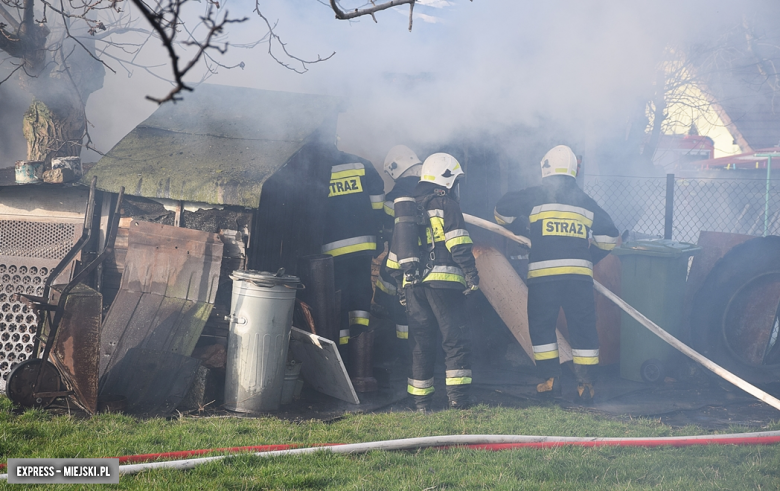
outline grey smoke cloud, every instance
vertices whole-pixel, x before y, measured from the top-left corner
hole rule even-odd
[[[778,13],[776,2],[716,0],[622,2],[567,0],[543,2],[482,0],[464,1],[429,0],[417,3],[414,30],[407,32],[408,6],[377,13],[378,24],[366,16],[354,22],[336,21],[329,9],[314,0],[276,0],[260,2],[265,16],[279,20],[277,31],[292,52],[307,60],[337,52],[331,60],[309,66],[309,71],[301,76],[281,67],[267,55],[263,44],[250,51],[232,48],[224,59],[227,64],[245,61],[246,69],[224,70],[208,79],[208,83],[340,95],[350,98],[351,107],[342,119],[340,137],[363,149],[363,154],[379,161],[390,146],[406,141],[437,142],[458,134],[474,134],[519,124],[529,126],[552,121],[562,134],[574,134],[593,145],[626,123],[627,114],[649,95],[657,64],[664,47],[712,39],[721,29],[739,22],[743,15]],[[143,100],[144,94],[159,94],[167,90],[164,84],[137,71],[132,78],[107,76],[104,90],[93,95],[89,106],[97,146],[106,150],[155,109],[155,104]],[[232,27],[228,38],[233,45],[257,38],[263,26],[251,11],[255,2],[229,0],[226,6],[233,16],[250,15],[250,22]],[[363,5],[360,1],[343,1],[345,7]]]

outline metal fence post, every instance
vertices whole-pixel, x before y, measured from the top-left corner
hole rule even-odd
[[[664,238],[670,240],[672,239],[674,203],[674,182],[675,184],[674,174],[667,174],[666,191],[666,204],[665,209],[664,232]]]

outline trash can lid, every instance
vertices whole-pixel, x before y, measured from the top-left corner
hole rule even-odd
[[[270,286],[276,286],[283,285],[294,286],[301,282],[297,276],[288,275],[284,274],[284,270],[282,269],[275,274],[270,272],[251,270],[236,270],[230,275],[231,279],[238,281],[248,281],[248,282],[264,284]]]
[[[669,257],[690,256],[701,250],[701,247],[693,244],[666,239],[642,239],[623,243],[620,247],[615,248],[612,252],[617,255],[640,255]]]

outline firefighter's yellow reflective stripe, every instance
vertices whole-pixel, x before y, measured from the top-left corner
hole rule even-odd
[[[445,380],[445,385],[464,385],[471,384],[472,382],[472,378],[470,377],[452,377],[454,378],[447,377]]]
[[[387,256],[387,259],[386,264],[389,269],[400,269],[400,265],[397,260],[397,256],[394,252],[389,252]]]
[[[397,324],[396,327],[396,337],[400,339],[408,339],[408,326],[406,325],[401,325]]]
[[[460,283],[465,287],[466,283],[461,269],[457,267],[447,266],[434,266],[429,274],[427,274],[423,280],[423,282],[438,281],[448,281]]]
[[[449,386],[454,385],[467,385],[472,383],[472,371],[469,369],[460,369],[456,370],[445,370],[445,384]]]
[[[501,225],[505,225],[513,223],[513,222],[516,218],[517,217],[509,216],[504,216],[500,214],[494,209],[494,217],[496,222]]]
[[[541,261],[530,263],[528,267],[528,279],[539,277],[568,274],[576,274],[589,276],[593,275],[591,262],[586,260],[574,259],[563,259],[559,260],[555,260]]]
[[[576,171],[571,170],[568,168],[554,168],[554,174],[559,174],[570,175],[574,177],[576,177]]]
[[[407,391],[409,394],[422,396],[434,393],[434,387],[433,385],[434,381],[433,377],[427,380],[417,380],[409,378],[408,381]]]
[[[556,219],[554,218],[576,220],[588,227],[592,226],[593,216],[593,212],[581,207],[553,203],[551,204],[540,205],[533,208],[529,217],[531,223],[544,219],[549,218]]]
[[[394,217],[394,203],[391,201],[385,201],[383,207],[384,210],[386,214],[392,217]]]
[[[465,236],[469,236],[469,232],[465,229],[455,229],[445,233],[445,240],[449,241],[451,239],[458,237]]]
[[[472,244],[473,242],[469,235],[464,235],[466,236],[461,236],[446,240],[445,245],[450,252],[453,246],[464,244]]]
[[[392,296],[396,295],[397,291],[396,290],[396,286],[386,281],[385,281],[380,277],[376,280],[375,286],[382,291]]]
[[[343,164],[332,166],[331,171],[331,180],[344,178],[346,177],[361,176],[365,175],[365,169],[362,163],[350,163],[348,164]]]
[[[369,198],[371,202],[372,209],[379,210],[383,208],[385,198],[385,194],[381,194],[379,195],[369,195]]]
[[[613,237],[605,235],[593,235],[593,241],[595,246],[603,250],[611,251],[616,245],[619,237]]]
[[[350,332],[349,329],[341,329],[339,333],[339,344],[341,345],[348,344],[350,336]]]
[[[531,272],[530,270],[527,277],[529,279],[540,277],[573,274],[593,277],[592,269],[573,267],[560,267],[558,268],[548,268]]]
[[[444,219],[436,216],[430,217],[431,226],[433,230],[433,237],[435,242],[441,242],[445,240],[444,233]],[[430,243],[430,239],[428,236],[428,243]]]
[[[599,362],[599,357],[597,356],[590,357],[574,356],[573,354],[572,359],[574,364],[583,365],[597,365]]]
[[[376,250],[376,241],[375,236],[360,236],[324,244],[321,248],[321,253],[335,256],[339,256],[345,254],[362,251],[371,250]]]
[[[356,310],[352,311],[349,311],[349,322],[350,326],[353,325],[358,325],[369,326],[369,320],[370,316],[369,312],[360,310]]]
[[[558,358],[559,356],[558,346],[557,343],[549,343],[551,344],[539,345],[533,346],[534,360],[545,360]]]
[[[435,181],[436,179],[436,177],[432,175],[424,175],[422,176],[421,177],[421,181]]]
[[[407,390],[408,393],[412,395],[422,396],[427,395],[434,393],[434,389],[433,387],[422,389],[416,388],[411,385],[408,385]]]

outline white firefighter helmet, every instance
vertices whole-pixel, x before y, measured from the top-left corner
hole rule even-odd
[[[408,147],[404,145],[396,145],[389,150],[384,162],[384,171],[394,180],[396,180],[413,167],[422,164],[422,162],[415,153]],[[419,168],[414,171],[408,174],[419,176]]]
[[[465,174],[458,161],[451,155],[444,153],[435,153],[430,156],[424,161],[421,171],[421,182],[430,182],[451,189],[459,175]]]
[[[553,175],[565,175],[576,178],[577,174],[577,158],[573,152],[568,146],[562,145],[558,145],[547,152],[544,156],[541,162],[541,170],[543,178]]]

